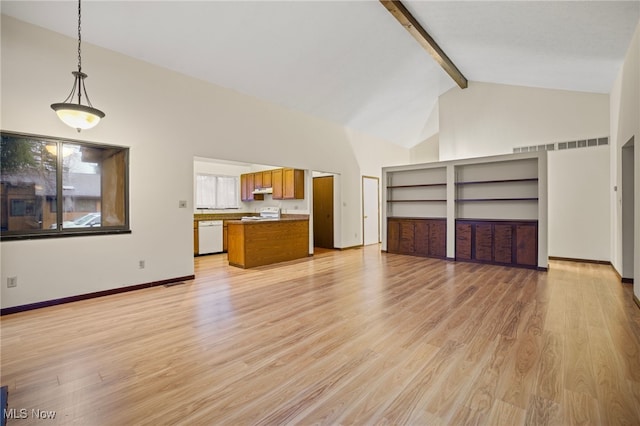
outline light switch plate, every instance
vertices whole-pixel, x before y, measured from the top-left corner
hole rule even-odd
[[[179,208],[187,208],[187,201],[185,200],[179,200]]]

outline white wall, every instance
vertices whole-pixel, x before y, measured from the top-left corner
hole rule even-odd
[[[440,134],[440,160],[446,160],[512,153],[514,147],[542,144],[605,136],[609,135],[609,95],[512,86],[489,83],[470,82],[467,89],[454,88],[440,97],[439,104]]]
[[[130,146],[130,216],[132,234],[21,241],[1,242],[1,283],[5,283],[8,276],[18,276],[18,287],[9,289],[1,285],[2,307],[9,307],[144,283],[193,275],[192,238],[193,205],[178,209],[178,200],[193,200],[193,158],[201,157],[261,164],[276,164],[308,170],[331,171],[340,174],[341,192],[340,239],[336,241],[337,248],[358,245],[361,241],[361,174],[358,155],[365,155],[368,169],[400,156],[408,158],[408,150],[366,136],[337,125],[280,107],[218,86],[207,84],[89,44],[83,44],[83,71],[88,72],[87,87],[95,106],[106,112],[106,118],[96,128],[79,134],[59,121],[48,105],[65,98],[71,86],[77,40],[2,16],[1,35],[2,99],[2,130]],[[146,259],[146,269],[138,269],[138,262]]]
[[[339,202],[343,210],[343,215],[348,211],[355,211],[362,220],[363,215],[362,208],[363,201],[362,194],[362,176],[376,177],[381,178],[381,171],[384,166],[400,165],[409,163],[410,159],[409,150],[393,145],[385,143],[377,139],[359,137],[355,136],[350,137],[352,146],[360,168],[360,174],[356,175],[352,173],[346,177],[344,175],[340,178],[357,179],[360,181],[357,193],[348,193],[342,192]],[[362,244],[362,222],[358,231],[354,229],[346,230],[342,229],[341,232],[345,233],[347,232],[355,238],[358,238],[358,244]],[[382,215],[382,210],[385,206],[381,200],[379,209]],[[382,200],[382,196],[378,198]]]
[[[419,144],[415,146],[410,149],[410,160],[412,164],[425,163],[430,162],[439,161],[439,134],[435,134],[429,138]]]
[[[622,191],[621,158],[622,146],[634,136],[635,142],[635,192],[634,217],[635,227],[634,262],[633,266],[634,276],[634,295],[640,299],[640,228],[640,150],[637,146],[640,133],[640,22],[631,43],[618,77],[612,89],[610,100],[610,113],[612,150],[611,161],[611,187],[618,186],[618,191],[611,194],[612,218],[612,263],[619,273],[623,273],[622,233],[633,231],[622,228]]]
[[[549,256],[605,261],[610,261],[610,212],[609,199],[610,195],[609,164],[609,145],[548,152],[548,165],[549,197],[548,202]]]

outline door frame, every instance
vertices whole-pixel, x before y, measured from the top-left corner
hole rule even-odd
[[[635,138],[633,135],[621,148],[621,173],[622,177],[621,186],[621,199],[622,203],[621,207],[622,221],[621,225],[622,229],[622,239],[621,243],[622,249],[622,254],[621,258],[622,262],[621,275],[623,282],[632,282],[635,274],[634,266],[635,250],[635,230],[637,226],[634,221],[635,217],[635,196],[636,192],[635,183],[635,169],[637,166],[635,163]]]

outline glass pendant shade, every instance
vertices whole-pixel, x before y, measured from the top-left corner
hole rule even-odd
[[[97,125],[105,115],[102,111],[94,108],[82,105],[70,103],[57,103],[50,105],[57,115],[64,123],[73,128],[80,130],[90,129]]]
[[[51,104],[51,107],[62,121],[69,126],[75,128],[79,131],[92,128],[98,124],[105,115],[102,111],[92,107],[89,100],[84,83],[87,74],[80,71],[71,72],[75,78],[74,84],[70,94],[63,102]],[[83,93],[89,105],[81,105],[81,98]],[[76,103],[69,102],[77,96],[78,102]]]

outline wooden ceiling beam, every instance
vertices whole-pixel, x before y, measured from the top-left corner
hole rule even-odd
[[[467,88],[469,82],[451,60],[428,33],[399,0],[379,0],[383,5],[396,19],[418,42],[436,61],[462,89]]]

